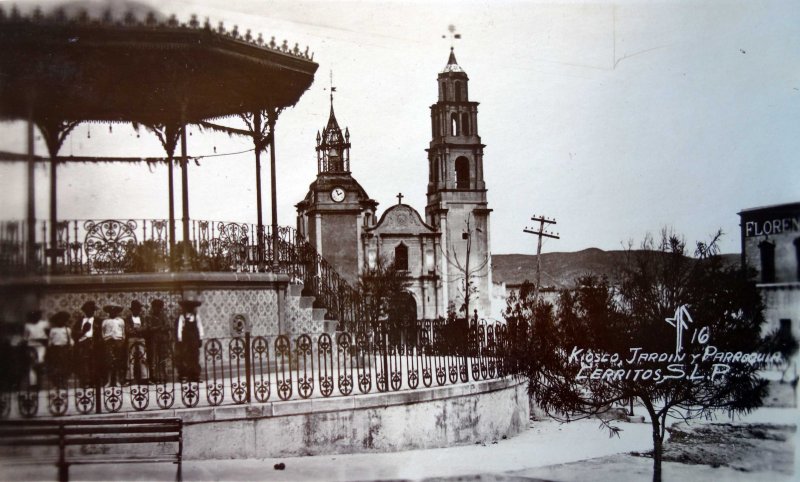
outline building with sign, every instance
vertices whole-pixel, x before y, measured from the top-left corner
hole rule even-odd
[[[475,290],[470,299],[469,313],[476,310],[482,318],[491,315],[491,267],[487,191],[483,177],[483,145],[478,134],[477,111],[478,103],[469,100],[467,75],[457,62],[452,49],[447,65],[438,75],[438,101],[430,107],[432,135],[428,150],[427,204],[424,217],[414,208],[402,202],[402,196],[378,218],[377,203],[353,177],[350,167],[350,134],[347,128],[342,132],[334,113],[332,99],[328,123],[317,137],[318,174],[304,199],[296,205],[298,214],[298,232],[351,286],[357,283],[359,275],[367,267],[374,267],[379,259],[394,264],[409,274],[411,281],[407,295],[409,310],[415,312],[418,319],[446,316],[449,308],[460,309],[464,302],[464,281],[467,276]]]
[[[789,330],[800,340],[800,202],[741,210],[740,219],[742,250],[742,263],[750,266],[758,271],[757,284],[765,304],[766,328],[771,331],[778,327],[784,330]]]

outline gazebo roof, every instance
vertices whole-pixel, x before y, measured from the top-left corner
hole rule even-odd
[[[228,32],[221,24],[213,29],[209,23],[200,24],[194,16],[190,22],[181,25],[173,16],[164,22],[156,15],[127,15],[121,20],[109,14],[100,19],[92,18],[84,11],[77,15],[67,15],[63,8],[48,16],[42,15],[38,10],[28,17],[21,16],[15,9],[10,13],[0,10],[0,119],[26,119],[31,110],[35,119],[83,121],[116,121],[152,124],[189,123],[271,108],[283,108],[294,105],[310,86],[318,66],[306,50],[284,43],[265,42],[260,35],[254,40],[249,31],[241,35],[236,27]]]

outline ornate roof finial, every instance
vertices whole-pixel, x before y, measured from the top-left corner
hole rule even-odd
[[[453,49],[454,45],[454,41],[461,38],[461,34],[456,32],[456,29],[454,25],[450,24],[448,27],[449,34],[451,47],[451,52]],[[442,35],[442,38],[446,38],[449,36],[447,35]]]
[[[336,87],[333,86],[333,81],[332,68],[329,72],[330,78],[330,102],[331,112],[333,112],[333,93],[336,92]]]
[[[454,52],[454,41],[461,38],[461,34],[456,32],[456,27],[452,24],[448,26],[451,47],[450,48],[450,53],[447,65],[446,66],[442,73],[451,72],[463,72],[463,70],[458,64]],[[442,38],[445,38],[449,35],[442,35]]]

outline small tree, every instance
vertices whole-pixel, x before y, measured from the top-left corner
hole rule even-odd
[[[698,244],[695,258],[686,257],[684,241],[664,231],[657,247],[649,237],[639,252],[631,252],[618,287],[611,286],[607,279],[591,276],[579,278],[576,289],[561,293],[556,312],[548,303],[540,302],[533,306],[530,298],[516,301],[506,318],[524,321],[529,326],[522,357],[515,365],[529,379],[529,392],[543,410],[558,420],[567,421],[593,416],[607,411],[614,404],[637,398],[648,413],[652,427],[653,451],[653,480],[660,481],[663,444],[668,416],[688,420],[699,417],[711,417],[719,409],[735,413],[745,413],[759,406],[766,393],[766,384],[756,373],[768,357],[758,357],[764,346],[760,333],[763,322],[763,306],[754,285],[737,268],[725,268],[716,253],[717,234],[709,244]],[[613,434],[619,434],[619,429],[608,422],[602,422]],[[740,357],[727,356],[739,352]]]

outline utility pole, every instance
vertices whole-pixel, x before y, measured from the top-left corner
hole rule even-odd
[[[545,225],[555,225],[557,220],[541,216],[537,217],[534,213],[531,220],[539,223],[538,231],[526,227],[524,230],[525,233],[533,234],[538,236],[537,252],[536,278],[534,296],[534,306],[538,301],[540,288],[541,272],[541,258],[542,238],[545,237],[556,239],[560,239],[557,233],[545,231]]]

